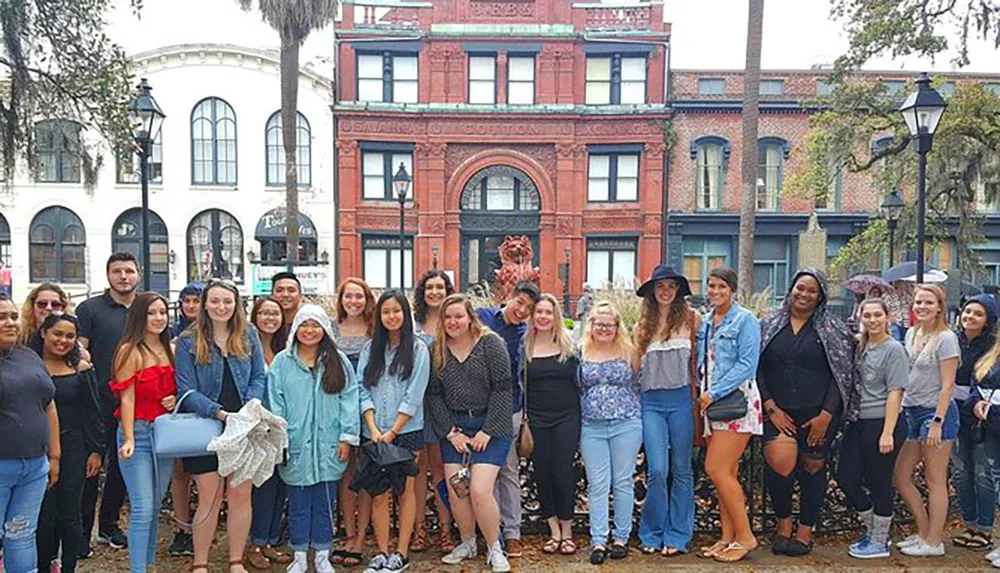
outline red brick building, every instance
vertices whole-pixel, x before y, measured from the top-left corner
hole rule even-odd
[[[563,0],[437,0],[433,2],[401,2],[389,9],[360,1],[345,3],[336,34],[337,99],[334,106],[338,171],[338,276],[363,276],[374,286],[399,285],[399,208],[390,180],[402,162],[414,180],[405,209],[405,280],[408,286],[416,274],[434,265],[453,271],[459,289],[490,277],[499,264],[496,247],[506,234],[527,235],[533,240],[543,290],[562,293],[559,265],[568,260],[572,293],[577,295],[585,281],[596,285],[646,274],[663,258],[666,86],[669,69],[669,26],[663,23],[662,6],[645,0],[607,6]]]

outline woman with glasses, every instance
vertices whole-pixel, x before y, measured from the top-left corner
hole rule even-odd
[[[237,288],[229,281],[211,281],[202,293],[202,308],[194,324],[177,339],[177,378],[178,394],[182,397],[190,391],[181,408],[195,412],[200,416],[225,421],[229,414],[237,412],[251,399],[264,399],[266,371],[260,339],[248,324]],[[226,490],[229,567],[230,573],[244,573],[243,554],[251,524],[251,481],[235,486],[218,473],[218,459],[214,454],[183,460],[185,470],[194,475],[200,494],[193,525],[194,539],[194,563],[191,573],[208,572],[208,555],[215,533],[222,501],[222,490]]]
[[[55,560],[62,540],[61,571],[71,573],[75,572],[82,539],[81,512],[82,490],[85,479],[97,475],[102,465],[104,449],[103,423],[97,396],[96,377],[91,364],[80,358],[80,348],[77,342],[79,324],[75,316],[61,313],[51,313],[42,323],[40,329],[41,336],[34,349],[41,358],[55,386],[55,400],[59,421],[61,450],[64,454],[60,461],[60,480],[46,492],[41,512],[37,537],[38,545],[38,562],[44,572]]]
[[[614,560],[624,559],[628,554],[628,541],[631,533],[634,501],[634,476],[637,455],[642,444],[642,421],[638,379],[632,365],[632,346],[618,310],[611,302],[603,301],[596,304],[587,320],[581,344],[581,365],[580,372],[582,425],[580,447],[587,476],[591,542],[590,563],[601,565],[609,555]],[[614,529],[609,552],[609,495],[614,490]]]
[[[31,290],[22,306],[21,312],[22,316],[22,325],[18,343],[31,347],[35,345],[40,326],[47,316],[54,312],[67,312],[70,307],[70,301],[66,293],[58,284],[45,282]]]
[[[7,532],[3,540],[3,555],[6,572],[23,573],[38,570],[36,536],[39,513],[47,487],[54,485],[59,477],[61,449],[58,417],[54,400],[55,388],[45,367],[35,352],[17,343],[20,333],[19,314],[16,306],[6,295],[0,294],[0,371],[2,378],[0,385],[0,463],[0,516],[21,516],[18,535],[11,535],[10,524],[5,524]]]

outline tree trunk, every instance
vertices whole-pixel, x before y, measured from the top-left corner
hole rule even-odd
[[[297,166],[297,104],[299,61],[299,43],[297,38],[289,37],[283,31],[281,40],[280,59],[280,76],[282,135],[286,166],[286,243],[288,264],[293,265],[299,262],[299,216]]]
[[[738,261],[739,288],[741,293],[753,293],[753,263],[755,219],[758,171],[758,132],[762,31],[764,0],[749,0],[749,9],[744,80],[744,94],[742,110],[741,198]]]

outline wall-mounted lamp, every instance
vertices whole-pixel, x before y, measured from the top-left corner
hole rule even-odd
[[[432,266],[435,270],[438,266],[438,256],[439,248],[436,244],[432,246]]]
[[[177,258],[177,254],[174,250],[170,250],[168,254],[168,263],[172,265],[176,263]]]

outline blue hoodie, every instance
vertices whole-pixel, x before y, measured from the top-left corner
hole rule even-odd
[[[963,401],[966,397],[968,389],[971,384],[976,362],[993,346],[996,340],[995,330],[998,316],[997,302],[994,296],[989,294],[970,296],[962,306],[962,311],[971,304],[978,304],[986,311],[987,323],[982,334],[971,340],[968,339],[960,326],[956,330],[961,350],[961,361],[956,376],[956,386],[963,386],[965,391],[956,389],[956,400]]]

